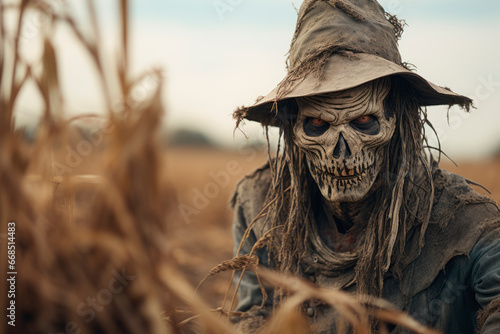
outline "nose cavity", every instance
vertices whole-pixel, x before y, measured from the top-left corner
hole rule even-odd
[[[347,143],[344,138],[342,134],[340,134],[338,141],[333,153],[334,158],[338,159],[342,157],[347,158],[351,156],[351,152]]]

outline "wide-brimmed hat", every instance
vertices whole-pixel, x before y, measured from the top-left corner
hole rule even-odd
[[[470,98],[454,93],[448,88],[437,86],[410,70],[403,64],[398,48],[398,40],[402,32],[402,24],[396,17],[387,13],[376,0],[305,0],[298,14],[298,19],[288,58],[288,74],[275,89],[265,96],[258,99],[252,106],[239,108],[233,115],[239,120],[246,119],[272,125],[277,125],[276,116],[279,116],[281,103],[289,99],[345,90],[387,76],[398,76],[404,78],[414,89],[417,98],[421,106],[444,105],[459,105],[468,109],[473,102]]]

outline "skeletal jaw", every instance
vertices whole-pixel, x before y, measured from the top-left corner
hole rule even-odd
[[[354,202],[363,199],[373,185],[380,169],[380,166],[372,161],[364,160],[361,164],[348,167],[342,162],[338,164],[325,165],[316,159],[307,159],[310,172],[323,196],[326,199],[332,202]]]

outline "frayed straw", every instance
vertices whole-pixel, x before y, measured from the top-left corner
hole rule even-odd
[[[131,80],[126,53],[128,36],[128,4],[120,0],[122,59],[117,68],[104,70],[103,51],[93,1],[87,1],[92,30],[89,36],[84,35],[72,17],[64,13],[51,15],[46,23],[52,27],[39,36],[44,46],[43,57],[30,63],[19,53],[19,43],[25,10],[28,6],[45,16],[47,9],[40,1],[22,1],[20,5],[8,8],[18,14],[17,30],[6,35],[5,6],[0,4],[0,146],[2,154],[0,161],[0,229],[7,232],[7,222],[14,221],[16,229],[16,327],[8,326],[6,321],[2,322],[0,332],[19,333],[64,332],[69,329],[83,333],[163,333],[178,332],[183,318],[175,316],[165,318],[163,314],[174,314],[177,306],[188,307],[200,317],[200,326],[208,333],[233,333],[231,329],[207,309],[180,272],[179,266],[172,255],[171,242],[168,238],[169,220],[173,217],[173,192],[164,179],[162,161],[163,151],[158,140],[158,129],[163,111],[161,71],[147,74],[155,76],[157,85],[149,99],[138,105],[127,105],[121,114],[116,114],[111,105],[112,82],[119,82],[124,101],[130,101],[129,92],[137,81]],[[104,126],[97,129],[102,135],[99,144],[93,144],[93,153],[87,159],[92,159],[92,175],[86,169],[87,161],[71,162],[71,168],[60,159],[66,155],[65,147],[75,150],[75,144],[92,144],[87,138],[77,137],[77,143],[70,140],[75,134],[71,124],[84,116],[64,122],[64,108],[59,76],[58,50],[51,40],[55,21],[67,27],[95,66],[106,102],[108,117]],[[19,93],[29,83],[34,83],[43,101],[44,113],[35,141],[30,147],[25,143],[22,134],[14,131],[12,117]],[[6,246],[0,253],[2,266],[6,268]],[[12,69],[5,63],[7,52],[12,52]],[[0,299],[1,307],[7,307],[7,294],[2,293]],[[4,270],[0,284],[1,291],[7,291]],[[96,300],[97,309],[93,313],[89,301]]]

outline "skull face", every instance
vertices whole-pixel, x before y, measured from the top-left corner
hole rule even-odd
[[[390,79],[381,79],[344,91],[309,97],[297,98],[299,113],[294,128],[295,144],[304,151],[309,169],[323,196],[331,202],[354,202],[363,199],[372,187],[381,169],[383,151],[395,132],[395,117],[386,111],[384,101],[390,90]]]

